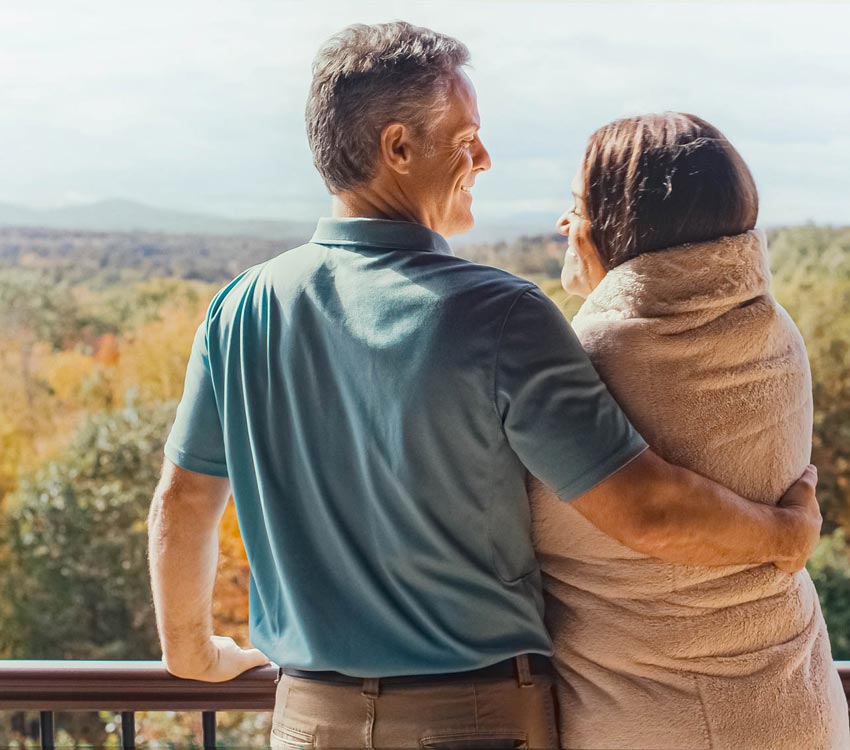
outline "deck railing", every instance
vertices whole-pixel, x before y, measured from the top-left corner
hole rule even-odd
[[[216,745],[215,712],[229,710],[270,711],[274,708],[276,668],[272,666],[255,668],[228,682],[210,683],[178,679],[167,673],[160,662],[152,661],[0,661],[0,710],[36,710],[40,711],[41,747],[47,750],[54,749],[53,711],[88,711],[111,710],[121,713],[121,747],[125,750],[135,748],[135,711],[189,710],[202,712],[203,749],[212,750]],[[850,661],[836,663],[846,693],[850,699]]]
[[[54,729],[53,712],[58,711],[92,711],[109,710],[121,713],[121,746],[123,750],[135,748],[135,712],[177,710],[202,712],[203,750],[216,748],[215,712],[228,710],[271,711],[274,706],[277,669],[271,665],[252,669],[233,680],[222,683],[211,683],[180,679],[168,674],[159,661],[78,661],[0,660],[0,710],[36,710],[40,711],[41,747],[47,750],[54,749]]]

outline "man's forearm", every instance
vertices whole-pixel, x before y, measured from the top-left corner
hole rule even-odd
[[[163,474],[151,505],[148,521],[150,571],[157,622],[166,669],[176,676],[211,682],[227,681],[252,668],[268,664],[268,658],[255,648],[243,649],[230,638],[212,635],[212,598],[218,559],[218,527],[230,494],[230,484],[226,478],[196,473],[179,467],[166,458],[163,467]]]
[[[599,528],[634,550],[672,562],[693,565],[725,565],[770,563],[787,564],[798,559],[807,549],[806,533],[811,533],[811,524],[806,525],[798,512],[746,500],[725,487],[685,469],[668,464],[649,450],[616,474],[575,501],[575,508]]]
[[[215,658],[215,651],[211,648],[212,624],[212,599],[218,556],[218,542],[217,523],[212,523],[209,517],[197,513],[191,504],[174,502],[157,494],[152,503],[149,518],[149,551],[151,582],[158,629],[165,663],[169,671],[179,676],[189,676],[210,666],[209,662]]]
[[[789,561],[797,557],[802,544],[799,523],[784,509],[747,500],[719,484],[685,469],[667,464],[663,468],[667,490],[658,492],[649,512],[656,515],[646,527],[645,550],[648,554],[674,562],[693,565],[757,564]]]

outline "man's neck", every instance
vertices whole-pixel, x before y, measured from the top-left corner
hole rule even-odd
[[[367,189],[363,191],[340,193],[332,197],[332,217],[337,218],[371,218],[410,222],[415,223],[423,223],[412,212],[400,206],[393,205],[379,196],[376,192]]]

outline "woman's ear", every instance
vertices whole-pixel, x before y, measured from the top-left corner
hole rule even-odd
[[[387,166],[393,171],[400,174],[408,174],[410,167],[410,162],[412,155],[412,147],[409,130],[404,124],[393,122],[385,126],[381,132],[380,143],[381,158]]]
[[[575,250],[585,270],[586,279],[594,290],[606,275],[607,270],[600,257],[592,238],[590,222],[585,219],[579,221],[575,229],[573,240]]]

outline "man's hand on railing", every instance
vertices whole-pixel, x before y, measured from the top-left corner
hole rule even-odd
[[[791,516],[792,529],[795,533],[794,538],[800,541],[794,547],[799,549],[799,554],[791,559],[775,562],[776,566],[783,571],[793,574],[804,568],[807,561],[819,539],[822,523],[822,518],[816,495],[816,488],[818,476],[816,466],[809,465],[800,479],[792,485],[779,502],[778,507],[786,510]]]
[[[213,635],[202,656],[190,662],[171,663],[175,660],[163,658],[163,663],[168,672],[180,678],[197,680],[207,682],[222,682],[230,680],[249,669],[269,664],[269,659],[256,648],[243,649],[230,637]]]

